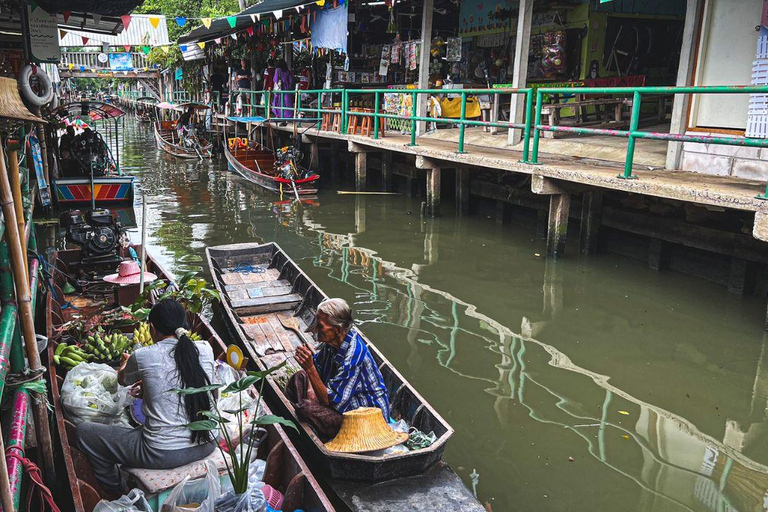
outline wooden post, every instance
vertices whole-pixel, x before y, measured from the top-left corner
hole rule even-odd
[[[423,0],[422,24],[421,33],[421,50],[419,54],[419,66],[418,89],[428,89],[429,83],[429,71],[431,39],[434,4],[434,0]],[[428,95],[424,94],[419,94],[417,100],[417,112],[420,117],[425,117],[427,113],[428,101]],[[426,122],[417,122],[416,134],[420,135],[426,132]]]
[[[309,165],[310,170],[314,164],[319,172],[321,170],[320,159],[320,155],[319,144],[316,139],[315,142],[311,143],[310,148],[310,161]]]
[[[426,170],[427,174],[427,215],[434,217],[440,216],[441,184],[441,168],[430,168]]]
[[[601,220],[602,198],[602,192],[595,190],[585,192],[583,196],[580,231],[579,236],[579,250],[581,254],[586,255],[596,254],[599,240],[599,231]]]
[[[754,266],[748,261],[742,258],[735,256],[731,256],[730,261],[730,267],[728,285],[728,293],[739,295],[743,295],[751,292],[750,286],[754,281]]]
[[[363,191],[366,189],[367,175],[367,152],[359,152],[355,154],[355,173],[356,191]]]
[[[456,167],[456,208],[459,215],[469,215],[469,195],[470,191],[469,174],[469,170],[465,167]]]
[[[27,264],[24,258],[22,236],[23,232],[19,232],[11,185],[5,163],[4,149],[0,145],[0,200],[6,227],[6,240],[8,244],[10,253],[20,322],[28,361],[31,371],[39,372],[38,377],[43,378],[43,368],[37,346],[34,324],[34,314],[32,310]],[[45,394],[33,393],[33,409],[37,438],[41,450],[44,474],[50,482],[55,478],[52,444],[47,407],[47,398]]]
[[[391,192],[393,189],[393,171],[392,167],[393,153],[386,150],[382,152],[381,159],[382,183],[384,192]]]
[[[22,196],[20,175],[18,161],[18,154],[16,150],[9,150],[8,156],[9,162],[9,176],[16,214],[19,233],[25,233],[25,223],[23,201]],[[28,261],[26,244],[22,243],[23,256],[24,261]]]
[[[517,30],[515,52],[514,66],[512,83],[512,88],[521,88],[526,86],[527,82],[528,63],[533,9],[534,0],[520,0]],[[514,122],[520,123],[522,121],[526,103],[524,95],[512,94],[510,106],[510,119]],[[508,143],[512,145],[516,144],[522,140],[522,131],[518,129],[510,129],[508,135]]]
[[[670,243],[656,238],[651,238],[650,240],[648,261],[650,268],[657,271],[666,270],[669,266],[671,259]]]
[[[567,239],[567,232],[570,204],[570,194],[552,194],[550,199],[547,240],[547,255],[556,258],[564,255],[565,246]]]
[[[508,223],[510,219],[510,213],[509,209],[510,205],[506,201],[500,200],[496,200],[496,211],[495,220],[496,224],[501,225]]]

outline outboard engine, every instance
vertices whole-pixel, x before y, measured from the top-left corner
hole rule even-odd
[[[81,247],[83,252],[82,264],[95,263],[106,263],[119,260],[118,251],[120,243],[126,233],[116,215],[108,209],[99,208],[86,212],[84,216],[80,210],[72,210],[62,213],[60,217],[60,226],[66,230],[66,240]]]

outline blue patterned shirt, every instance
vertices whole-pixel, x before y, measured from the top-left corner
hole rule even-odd
[[[377,407],[381,409],[385,420],[389,421],[390,411],[388,393],[381,374],[368,348],[356,329],[352,328],[345,337],[338,350],[327,344],[323,344],[322,348],[315,354],[314,361],[322,381],[327,386],[330,405],[341,413],[363,407]]]

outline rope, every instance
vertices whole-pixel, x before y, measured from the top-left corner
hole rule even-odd
[[[231,271],[235,273],[248,274],[260,274],[266,272],[266,269],[263,267],[259,267],[246,263],[240,263]]]
[[[5,451],[6,459],[17,459],[21,464],[24,470],[28,475],[33,485],[29,486],[27,499],[26,510],[30,511],[33,497],[36,489],[39,499],[41,512],[45,510],[44,503],[47,503],[52,512],[61,512],[54,500],[51,491],[43,482],[42,473],[39,467],[33,462],[24,456],[24,450],[19,446],[8,446]]]

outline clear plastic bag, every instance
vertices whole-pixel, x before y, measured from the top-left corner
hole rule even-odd
[[[215,512],[214,504],[221,494],[221,487],[218,471],[215,464],[209,460],[206,464],[206,477],[195,480],[190,480],[188,475],[172,490],[162,505],[160,512]]]
[[[128,494],[123,496],[116,500],[112,501],[101,500],[92,511],[94,512],[153,512],[151,507],[146,499],[142,490],[138,489],[132,489]]]
[[[256,412],[256,405],[258,401],[252,389],[248,389],[241,392],[220,393],[216,408],[220,411],[222,417],[229,421],[225,426],[230,439],[235,443],[239,442],[239,430],[238,426],[237,415],[226,411],[235,411],[243,409],[239,414],[243,417],[242,421],[244,426],[244,435],[250,431],[250,424]],[[241,374],[226,363],[218,362],[216,369],[216,378],[219,383],[227,385],[239,379]]]
[[[76,425],[87,421],[108,424],[122,424],[126,422],[123,409],[128,398],[127,388],[120,386],[117,381],[117,371],[106,364],[88,363],[81,363],[68,372],[61,389],[61,402],[68,419]]]
[[[266,508],[266,500],[261,489],[265,485],[262,481],[266,465],[265,461],[256,458],[249,466],[249,474],[248,491],[240,495],[236,494],[232,487],[231,482],[227,481],[224,491],[220,498],[216,500],[215,506],[216,512],[263,512]]]

